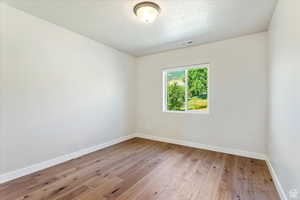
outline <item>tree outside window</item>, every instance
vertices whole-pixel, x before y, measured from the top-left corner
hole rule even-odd
[[[176,112],[188,112],[207,111],[208,109],[208,65],[199,66],[170,70],[164,72],[165,80],[165,106],[165,111]]]

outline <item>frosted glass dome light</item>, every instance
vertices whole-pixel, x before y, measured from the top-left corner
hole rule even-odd
[[[138,3],[134,8],[134,12],[137,17],[143,22],[146,23],[150,23],[154,22],[158,15],[159,15],[160,11],[160,7],[156,4],[152,2],[140,2],[142,3]]]

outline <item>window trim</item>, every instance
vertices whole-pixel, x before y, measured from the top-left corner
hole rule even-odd
[[[162,83],[163,91],[163,102],[162,111],[165,113],[169,113],[188,114],[186,113],[193,114],[209,114],[210,112],[210,65],[211,67],[210,63],[204,63],[202,64],[195,64],[186,66],[178,67],[163,69],[162,72],[163,79]],[[167,81],[166,75],[168,72],[172,72],[181,70],[185,70],[185,87],[187,87],[188,81],[187,71],[190,69],[194,69],[197,68],[207,68],[208,72],[207,82],[208,88],[208,93],[207,97],[208,105],[207,110],[187,110],[187,89],[185,92],[185,106],[186,110],[184,111],[171,111],[167,109],[167,93],[166,89]]]

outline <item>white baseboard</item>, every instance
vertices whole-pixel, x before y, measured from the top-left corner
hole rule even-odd
[[[274,183],[281,200],[288,200],[287,196],[284,191],[282,186],[276,173],[269,159],[266,159],[266,162],[268,167]]]
[[[84,149],[68,154],[49,160],[39,163],[30,166],[25,168],[20,169],[0,175],[0,184],[23,176],[28,175],[33,173],[62,163],[82,156],[102,149],[119,143],[130,139],[134,138],[134,135],[127,135],[129,136],[124,136],[110,141],[105,143],[100,144],[95,146]]]
[[[145,134],[136,133],[135,136],[141,138],[153,140],[163,142],[181,145],[191,147],[202,149],[204,149],[214,151],[230,154],[235,155],[246,157],[263,160],[266,160],[266,155],[261,153],[251,152],[240,150],[228,148],[221,147],[209,145],[198,143],[183,140],[173,139],[172,139],[161,137]]]

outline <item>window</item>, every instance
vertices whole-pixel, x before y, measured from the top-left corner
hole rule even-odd
[[[163,71],[164,89],[164,99],[163,112],[184,112],[207,113],[209,108],[208,93],[208,64],[202,64],[188,67],[178,68]]]

